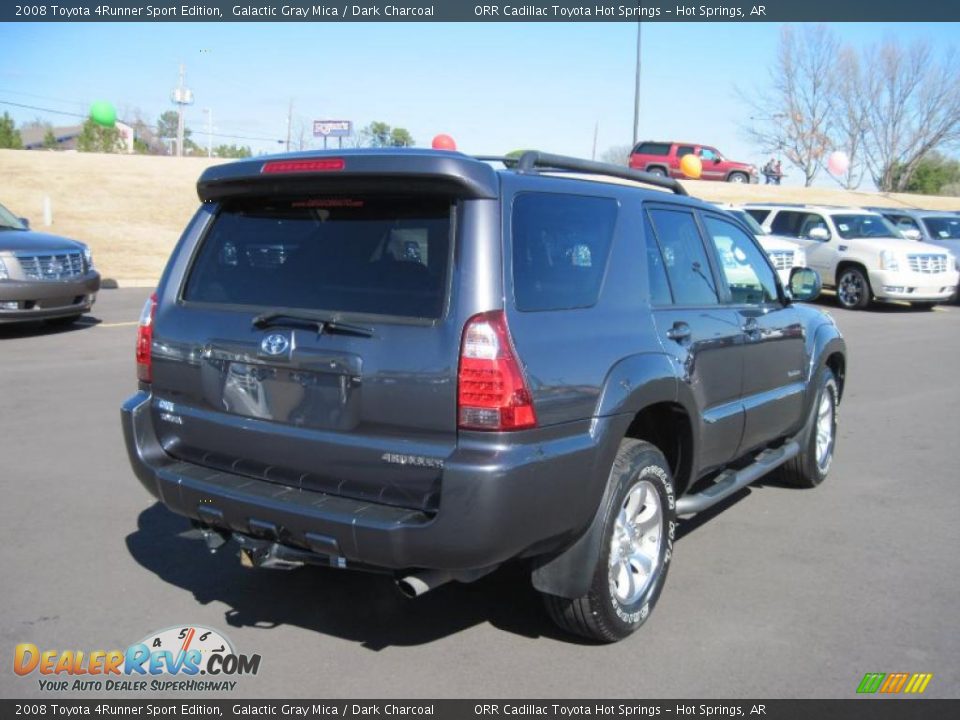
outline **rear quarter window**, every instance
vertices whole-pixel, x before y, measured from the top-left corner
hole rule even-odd
[[[671,145],[667,143],[644,142],[637,145],[633,152],[636,154],[663,156],[669,155]]]
[[[591,307],[597,302],[607,265],[618,212],[618,202],[612,198],[546,193],[521,193],[513,201],[511,225],[514,300],[518,311],[543,311]]]
[[[451,239],[452,202],[445,199],[357,197],[299,197],[291,198],[248,198],[224,204],[204,237],[193,262],[183,294],[184,301],[269,308],[283,308],[434,319],[440,317],[445,303]]]

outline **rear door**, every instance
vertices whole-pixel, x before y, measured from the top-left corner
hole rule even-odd
[[[736,314],[743,336],[743,371],[742,396],[745,414],[745,425],[738,455],[758,448],[794,430],[802,414],[803,385],[803,370],[805,363],[804,324],[795,306],[784,304],[779,293],[775,273],[764,253],[752,237],[732,221],[712,213],[702,213],[704,228],[713,245],[722,270],[729,306]]]
[[[701,471],[716,467],[732,459],[740,443],[743,426],[743,412],[740,400],[742,367],[742,334],[737,314],[721,303],[716,278],[692,210],[681,205],[648,205],[646,216],[647,257],[655,322],[663,349],[674,358],[679,375],[701,411],[700,424],[701,447],[699,451]]]
[[[453,198],[355,193],[350,195],[242,196],[224,201],[208,224],[178,287],[165,290],[176,302],[160,302],[154,334],[154,420],[164,447],[171,455],[206,466],[290,486],[422,510],[437,509],[441,465],[456,443],[456,392],[460,323],[450,321],[455,218],[466,204]]]

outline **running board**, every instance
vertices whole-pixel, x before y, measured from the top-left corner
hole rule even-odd
[[[681,516],[692,515],[707,509],[752,483],[799,454],[800,446],[796,441],[791,441],[778,448],[765,450],[758,455],[752,464],[740,470],[728,470],[721,473],[710,487],[694,495],[688,495],[679,499],[676,504],[676,515]]]

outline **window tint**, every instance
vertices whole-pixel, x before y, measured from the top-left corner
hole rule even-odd
[[[732,223],[712,216],[704,216],[704,223],[717,251],[721,267],[731,293],[732,302],[736,304],[763,304],[777,301],[778,293],[775,276],[764,255],[748,235]]]
[[[678,146],[676,155],[679,158],[689,154],[694,154],[695,150],[694,146]]]
[[[756,220],[756,222],[762,224],[770,214],[770,210],[753,208],[749,208],[744,211]]]
[[[801,237],[801,227],[807,215],[806,213],[791,211],[781,211],[776,214],[773,220],[770,227],[772,233],[775,234],[797,237]]]
[[[245,199],[224,204],[205,237],[184,291],[184,300],[201,302],[431,318],[440,317],[444,302],[450,242],[450,201],[441,199],[338,197],[305,197],[289,199]]]
[[[960,239],[960,217],[955,218],[931,216],[922,218],[931,236],[937,239]]]
[[[669,143],[645,142],[638,144],[634,151],[634,153],[640,154],[659,155],[665,156],[669,154],[670,147]]]
[[[647,262],[647,270],[651,305],[659,306],[670,305],[673,301],[666,272],[666,268],[663,258],[648,217],[644,216],[644,228]]]
[[[849,215],[834,215],[833,220],[841,237],[846,239],[853,238],[898,238],[902,236],[893,228],[887,219],[880,215],[851,214]]]
[[[513,202],[512,228],[514,295],[517,308],[522,311],[537,311],[588,307],[596,304],[605,271],[618,211],[618,202],[612,198],[605,198],[546,193],[522,193]]]
[[[675,301],[679,305],[709,305],[719,303],[715,285],[700,234],[691,212],[656,208],[649,211],[659,243]]]

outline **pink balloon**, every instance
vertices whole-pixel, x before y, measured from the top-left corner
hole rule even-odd
[[[837,150],[831,153],[828,158],[827,165],[829,172],[836,176],[843,175],[848,170],[850,162],[848,156],[842,151]]]

